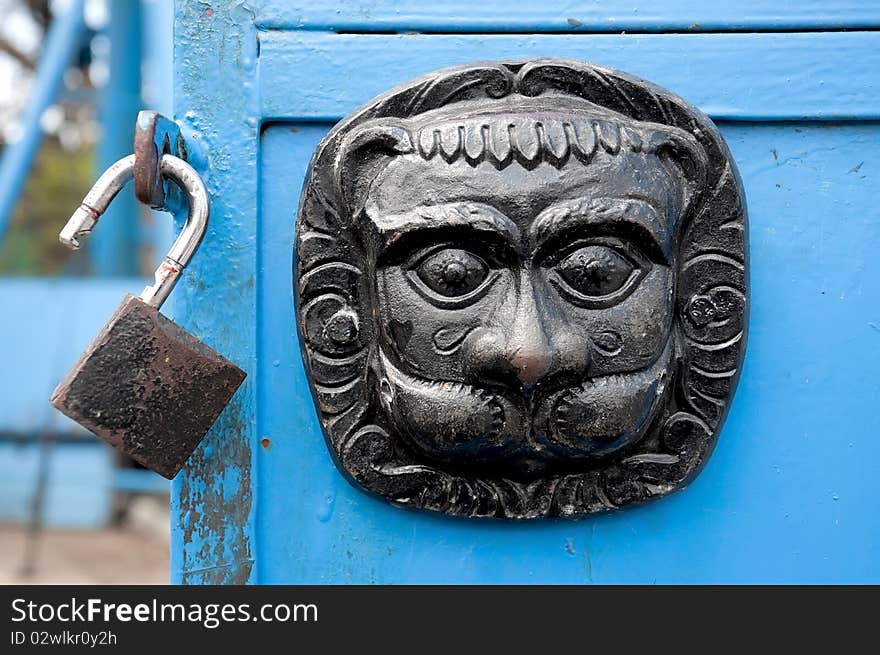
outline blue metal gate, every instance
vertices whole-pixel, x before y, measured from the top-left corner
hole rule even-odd
[[[213,199],[211,230],[175,297],[186,325],[249,372],[249,378],[173,487],[172,580],[185,583],[849,582],[880,581],[880,522],[872,490],[880,472],[880,308],[880,209],[874,197],[880,174],[880,3],[809,0],[788,5],[754,0],[733,6],[678,0],[660,10],[630,2],[591,3],[574,16],[567,2],[517,3],[331,2],[217,2],[178,2],[175,19],[175,110],[191,145],[190,161],[203,175]],[[291,268],[294,223],[301,185],[314,147],[335,121],[381,91],[425,72],[469,60],[562,56],[616,67],[665,86],[700,107],[717,122],[743,175],[751,223],[752,300],[749,349],[737,394],[714,455],[702,475],[682,493],[648,506],[582,520],[515,523],[450,519],[394,508],[349,486],[330,460],[304,376],[294,321]]]

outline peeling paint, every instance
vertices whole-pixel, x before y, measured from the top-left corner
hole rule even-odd
[[[175,3],[175,116],[181,123],[181,130],[193,154],[189,161],[203,177],[211,197],[212,211],[207,233],[175,296],[175,314],[181,323],[241,367],[250,375],[176,480],[172,500],[172,582],[187,584],[240,584],[256,581],[253,529],[254,500],[252,462],[258,442],[255,420],[256,290],[254,286],[257,182],[255,166],[258,131],[258,101],[253,83],[257,58],[257,41],[252,10],[238,0]],[[234,307],[235,311],[219,311],[220,307]]]

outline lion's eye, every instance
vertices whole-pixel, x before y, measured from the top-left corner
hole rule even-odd
[[[600,244],[590,244],[573,251],[555,265],[556,286],[573,301],[619,301],[633,288],[643,272],[640,266],[628,256],[615,248]]]
[[[434,253],[422,260],[415,269],[415,273],[421,282],[432,291],[444,297],[451,298],[466,295],[478,289],[488,277],[490,269],[483,259],[465,250],[449,248]]]
[[[602,245],[590,245],[581,248],[570,254],[557,265],[556,269],[565,282],[577,292],[590,297],[600,297],[608,295],[622,288],[635,270],[634,264],[613,249]]]

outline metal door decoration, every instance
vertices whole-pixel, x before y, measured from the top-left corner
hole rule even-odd
[[[359,486],[396,504],[463,516],[513,518],[584,515],[648,501],[685,486],[710,456],[734,389],[745,350],[747,313],[746,207],[738,173],[722,137],[706,115],[668,91],[618,71],[571,60],[543,59],[524,62],[479,63],[440,70],[384,93],[345,119],[317,146],[301,199],[295,248],[294,293],[303,354],[325,437],[339,467]]]

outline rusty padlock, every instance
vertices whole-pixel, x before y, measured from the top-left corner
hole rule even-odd
[[[52,394],[50,401],[56,408],[139,463],[169,479],[179,472],[247,375],[238,367],[158,312],[203,238],[209,215],[208,194],[199,176],[185,161],[165,153],[160,162],[162,176],[174,181],[188,196],[189,210],[185,225],[155,275],[155,283],[145,288],[139,297],[127,295],[90,345]],[[114,163],[98,180],[60,233],[61,242],[76,250],[80,245],[78,237],[90,232],[118,192],[133,176],[135,156],[131,155]]]

